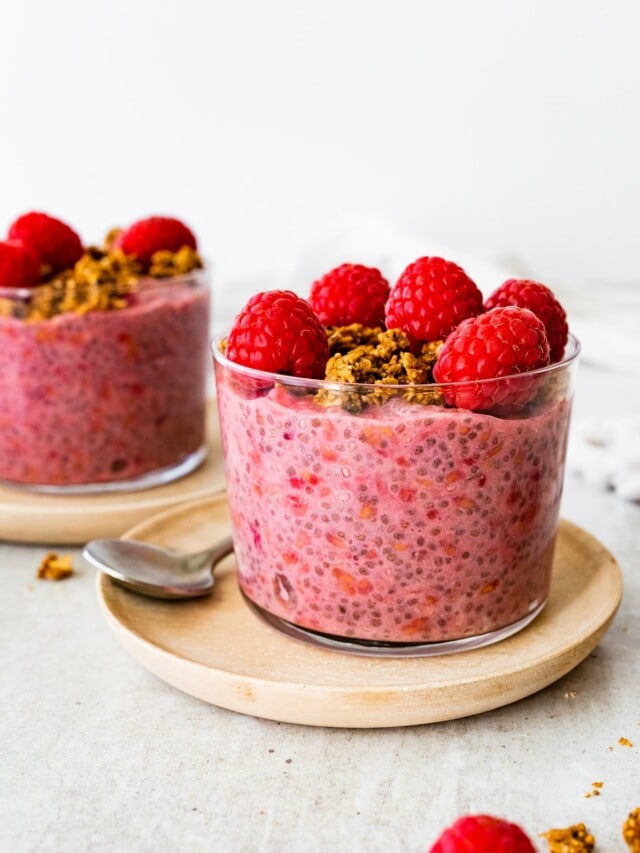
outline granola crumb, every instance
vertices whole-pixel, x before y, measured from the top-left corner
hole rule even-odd
[[[432,369],[444,345],[445,340],[438,340],[436,341],[431,341],[423,343],[420,354],[421,359],[423,363],[428,364]]]
[[[327,336],[329,347],[330,355],[346,353],[359,346],[376,346],[378,342],[378,335],[383,332],[383,327],[370,327],[355,323],[347,326],[327,327]]]
[[[120,227],[117,226],[110,229],[107,233],[104,239],[103,246],[104,251],[107,252],[113,248],[116,241],[123,231],[124,230]]]
[[[580,823],[564,829],[552,829],[538,835],[546,839],[548,846],[549,853],[591,853],[595,845],[595,838],[587,829],[584,823]]]
[[[633,747],[633,743],[625,737],[620,737],[618,741],[618,744],[622,746],[629,747]]]
[[[623,838],[629,849],[630,853],[640,853],[640,808],[635,808],[628,816],[623,825],[622,830]]]
[[[43,558],[38,569],[37,578],[42,579],[56,581],[64,580],[72,575],[74,571],[72,561],[71,555],[60,556],[54,552],[50,552]]]
[[[537,396],[538,403],[549,402],[566,398],[569,392],[570,378],[566,373],[549,374],[545,377],[542,386],[539,390]]]
[[[604,782],[600,781],[595,781],[591,783],[593,788],[601,789],[604,786]]]
[[[166,251],[157,251],[152,255],[149,273],[152,277],[161,278],[187,274],[195,269],[202,268],[202,261],[196,250],[188,246],[184,246],[176,252]]]
[[[566,699],[572,699],[576,697],[577,695],[577,691],[573,690],[568,690],[570,691],[565,692],[564,697]]]
[[[340,406],[350,412],[358,412],[370,404],[379,405],[391,397],[400,394],[409,401],[426,405],[443,403],[442,393],[436,389],[420,389],[415,387],[433,382],[432,369],[443,342],[437,342],[425,345],[417,356],[412,353],[407,335],[399,329],[379,330],[354,324],[348,327],[334,328],[327,333],[333,353],[326,365],[325,381],[348,385],[356,383],[373,386],[364,390],[324,389],[315,394],[317,402],[324,406]],[[409,386],[404,390],[399,390],[398,386]]]

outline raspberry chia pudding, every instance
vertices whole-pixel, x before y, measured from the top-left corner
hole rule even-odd
[[[171,231],[177,221],[155,216],[111,237],[105,248],[82,249],[56,265],[40,253],[40,270],[46,270],[44,280],[21,282],[12,290],[2,272],[0,243],[0,374],[4,379],[0,401],[0,478],[4,483],[57,491],[140,487],[174,479],[199,464],[204,457],[205,403],[209,304],[208,276],[197,256],[194,237]],[[30,214],[24,217],[37,233],[24,235],[25,246],[30,236],[37,252],[40,233],[50,223],[28,219],[45,214]]]
[[[429,645],[446,650],[485,644],[524,627],[542,608],[548,598],[562,484],[577,342],[572,337],[561,360],[551,366],[544,324],[526,307],[500,307],[473,315],[444,332],[440,341],[415,345],[418,332],[351,327],[329,330],[324,379],[312,365],[305,375],[291,375],[303,357],[298,341],[306,336],[307,346],[322,363],[322,345],[309,344],[311,319],[292,338],[297,356],[282,368],[268,340],[286,341],[287,334],[269,335],[273,323],[295,323],[292,308],[273,303],[249,304],[222,345],[214,345],[216,379],[239,582],[244,594],[269,620],[357,643]],[[506,372],[493,367],[474,377],[459,356],[453,362],[465,377],[432,379],[450,368],[450,351],[494,352],[497,340],[519,353]],[[252,361],[242,354],[247,334],[254,341]],[[529,347],[539,361],[520,367]]]

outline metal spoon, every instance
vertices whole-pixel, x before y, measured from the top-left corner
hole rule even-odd
[[[184,554],[140,541],[115,539],[101,539],[90,541],[83,550],[83,556],[91,563],[126,588],[143,595],[163,599],[186,599],[207,595],[214,586],[213,572],[216,566],[222,559],[233,551],[233,541],[230,535],[211,548],[192,554]]]

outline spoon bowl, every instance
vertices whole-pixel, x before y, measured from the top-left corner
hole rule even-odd
[[[214,585],[214,569],[221,560],[233,551],[233,541],[230,535],[211,548],[192,554],[185,554],[140,541],[117,539],[99,539],[90,541],[83,550],[83,556],[93,565],[124,587],[140,594],[156,598],[171,600],[195,598],[210,593]]]

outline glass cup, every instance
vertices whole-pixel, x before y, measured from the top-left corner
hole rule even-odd
[[[37,491],[59,493],[86,493],[146,488],[177,479],[197,467],[205,457],[206,380],[208,369],[209,284],[207,270],[198,270],[165,279],[141,278],[133,291],[125,295],[126,306],[110,310],[71,311],[36,320],[24,310],[30,300],[43,297],[42,289],[0,290],[0,483]]]
[[[521,630],[543,610],[549,592],[579,343],[571,336],[562,362],[525,374],[480,382],[411,386],[415,399],[469,400],[471,390],[498,401],[515,400],[481,412],[431,403],[426,405],[406,399],[407,386],[384,386],[384,401],[360,407],[358,397],[381,391],[379,386],[344,384],[265,373],[232,363],[223,355],[220,339],[212,345],[239,585],[247,601],[269,622],[284,632],[332,648],[373,655],[430,655],[485,646]]]

